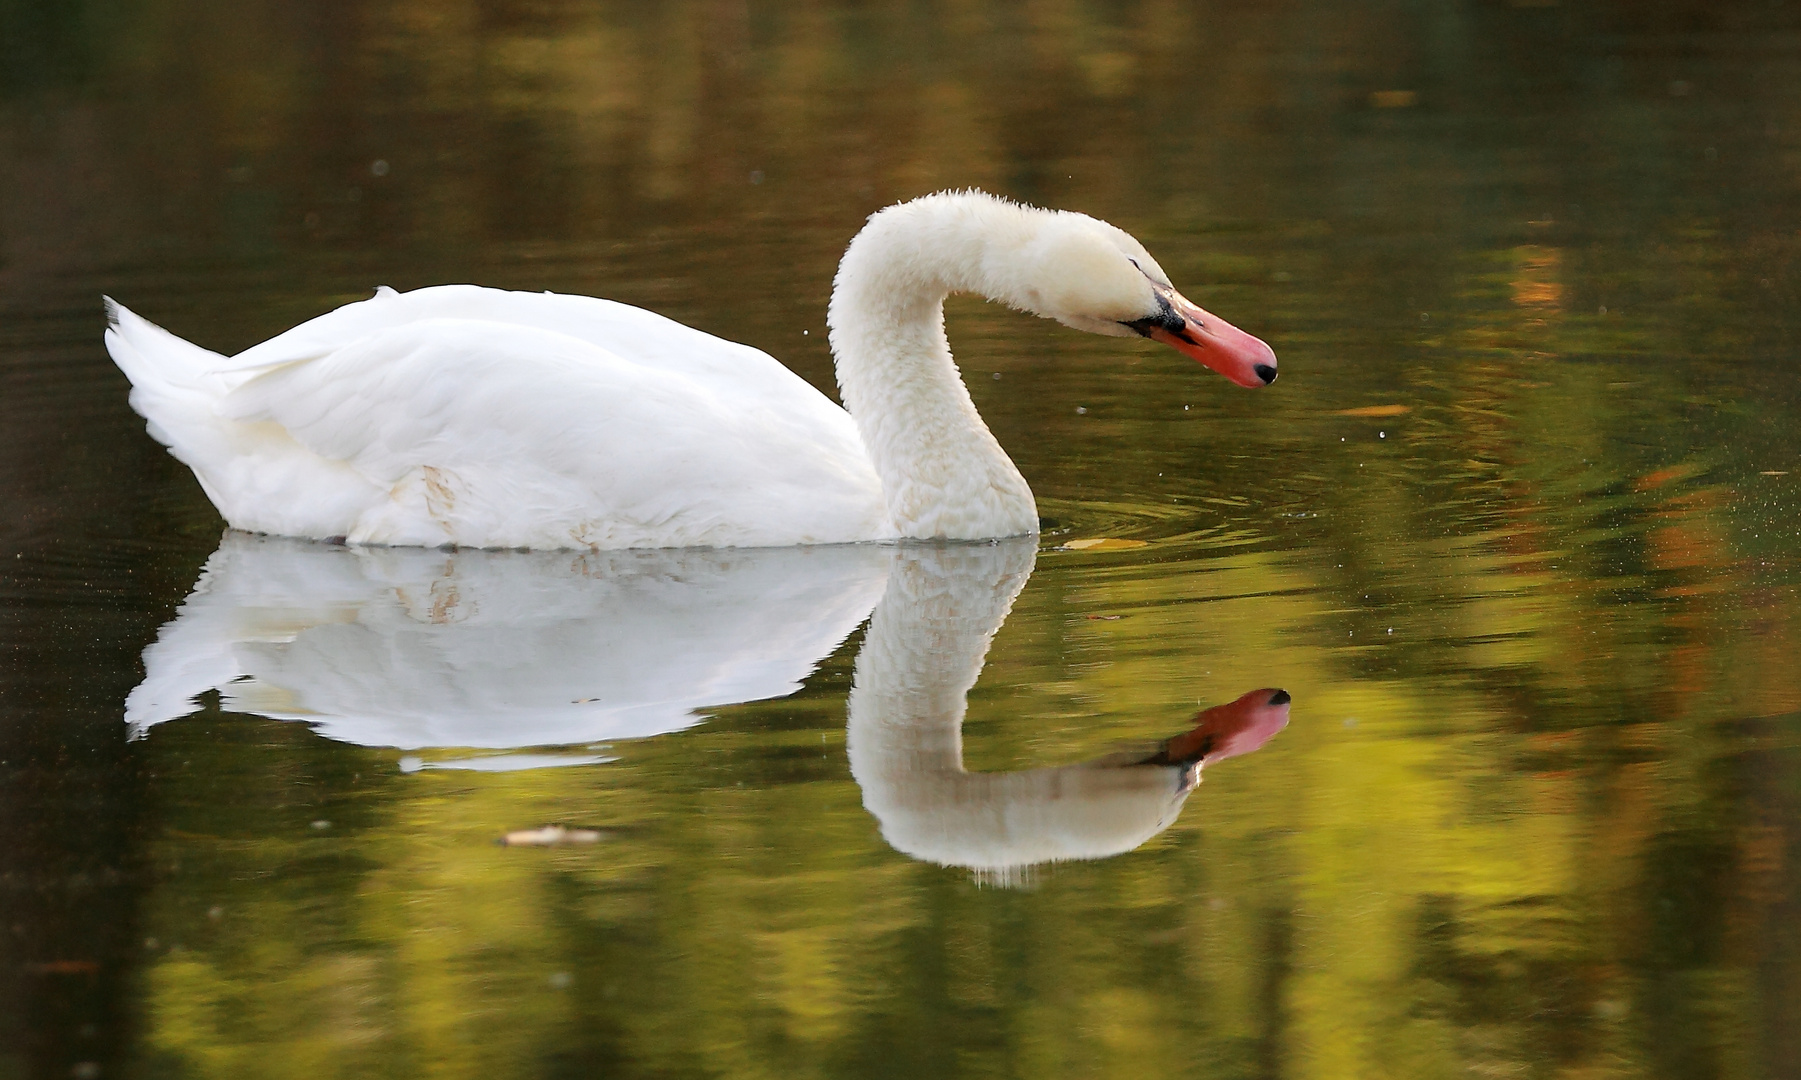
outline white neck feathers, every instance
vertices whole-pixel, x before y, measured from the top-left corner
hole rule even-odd
[[[828,316],[840,390],[881,480],[890,517],[902,537],[974,539],[1035,533],[1039,523],[1030,488],[979,416],[951,356],[943,325],[943,300],[951,292],[974,292],[1024,310],[1046,310],[1032,286],[1021,257],[1046,222],[1061,215],[1006,202],[979,192],[937,194],[891,207],[872,216],[840,262]]]

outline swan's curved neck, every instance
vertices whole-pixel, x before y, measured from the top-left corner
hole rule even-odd
[[[838,270],[828,318],[839,386],[883,486],[888,512],[901,537],[976,539],[1036,533],[1039,521],[1030,488],[979,416],[952,358],[943,325],[943,301],[951,292],[973,292],[1019,307],[1030,307],[1030,298],[1018,295],[1005,270],[1009,258],[1030,240],[1037,211],[981,195],[939,195],[902,204],[875,215],[848,248]]]

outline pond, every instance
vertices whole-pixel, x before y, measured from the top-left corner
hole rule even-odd
[[[1614,1077],[1756,1078],[1792,1075],[1801,1047],[1801,374],[1794,315],[1801,244],[1801,10],[1778,3],[1589,3],[759,2],[6,0],[0,3],[0,990],[0,1080],[29,1077]],[[903,197],[969,186],[1108,219],[1142,239],[1187,296],[1274,345],[1283,379],[1251,393],[1152,343],[1091,337],[966,297],[949,304],[948,329],[974,400],[1037,494],[1044,535],[1000,544],[581,554],[344,548],[228,533],[190,473],[147,436],[101,343],[103,292],[200,345],[230,353],[373,290],[454,282],[610,296],[767,351],[835,395],[824,317],[836,260],[866,215]]]

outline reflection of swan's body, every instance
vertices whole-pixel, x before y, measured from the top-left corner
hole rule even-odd
[[[227,707],[310,722],[329,737],[366,745],[401,747],[526,747],[644,736],[690,726],[696,708],[787,695],[863,620],[880,595],[892,549],[878,546],[582,554],[351,548],[228,533],[181,610],[145,652],[146,679],[127,699],[127,719],[134,733],[194,710],[193,697],[217,688]]]
[[[1104,857],[1135,848],[1171,824],[1194,786],[1202,763],[1255,750],[1288,722],[1288,694],[1262,689],[1199,715],[1194,730],[1168,741],[1157,754],[1118,755],[1076,765],[992,774],[966,772],[962,766],[961,731],[967,693],[979,674],[990,642],[1032,569],[1035,548],[1031,542],[1004,541],[997,545],[901,549],[858,658],[849,707],[848,747],[852,771],[889,844],[915,858],[976,869],[1003,879],[1032,864]]]
[[[930,196],[877,213],[844,255],[828,317],[847,414],[769,356],[625,305],[591,298],[449,286],[401,294],[385,289],[228,359],[172,336],[109,301],[108,350],[133,383],[131,401],[156,437],[189,466],[230,525],[255,532],[397,545],[613,549],[651,547],[815,544],[899,537],[978,538],[1036,533],[1039,520],[1027,485],[977,414],[944,340],[942,302],[949,292],[972,291],[1097,334],[1147,336],[1170,344],[1245,386],[1265,385],[1277,375],[1270,347],[1184,300],[1137,240],[1092,217],[1025,208],[974,192]]]

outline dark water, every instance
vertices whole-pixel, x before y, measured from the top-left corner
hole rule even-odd
[[[0,1076],[1663,1077],[1791,1077],[1801,1069],[1801,375],[1793,316],[1801,238],[1801,10],[1778,3],[631,3],[0,0],[0,1060]],[[768,350],[829,389],[822,316],[835,260],[865,214],[900,197],[966,184],[1106,218],[1140,236],[1188,295],[1275,345],[1282,382],[1248,394],[1149,344],[1090,338],[967,300],[952,303],[950,331],[978,404],[1058,525],[1038,546],[625,558],[343,551],[228,536],[189,474],[146,437],[100,344],[102,291],[200,344],[230,352],[383,285],[460,282],[610,295]],[[1214,748],[1203,784],[1158,744],[1191,730]],[[557,847],[498,846],[503,834],[558,824],[583,831]],[[1256,725],[1278,687],[1292,694],[1286,731]]]

